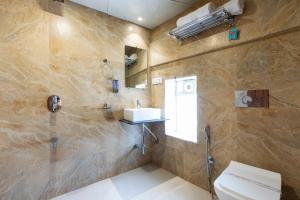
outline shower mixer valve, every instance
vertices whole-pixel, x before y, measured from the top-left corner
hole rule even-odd
[[[62,101],[60,97],[56,95],[53,95],[49,97],[47,101],[47,105],[49,110],[50,111],[54,113],[58,111],[62,106]]]

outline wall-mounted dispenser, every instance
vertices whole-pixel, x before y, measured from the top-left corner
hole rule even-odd
[[[49,111],[54,113],[58,111],[62,106],[62,102],[60,97],[56,95],[53,95],[49,97],[47,101],[47,104]]]
[[[107,79],[107,81],[111,84],[113,93],[118,93],[119,91],[119,78],[118,74],[114,71],[109,60],[105,58],[105,59],[102,60],[101,64],[101,68],[103,76]]]
[[[113,93],[118,93],[119,91],[119,81],[117,80],[113,80],[112,83]]]

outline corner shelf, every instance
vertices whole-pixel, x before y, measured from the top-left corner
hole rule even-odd
[[[169,32],[169,35],[179,40],[183,40],[187,38],[195,35],[202,32],[214,27],[220,25],[224,23],[233,23],[233,17],[226,9],[222,8],[221,8],[203,17],[190,22],[182,26],[174,28],[174,29]]]

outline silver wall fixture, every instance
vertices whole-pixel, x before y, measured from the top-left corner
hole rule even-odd
[[[192,36],[194,36],[200,33],[216,26],[220,25],[224,23],[228,23],[232,24],[233,22],[233,17],[226,9],[222,8],[220,8],[212,13],[201,18],[191,21],[191,22],[179,27],[177,27],[170,31],[169,34],[170,35],[175,38],[181,40],[183,40]]]
[[[109,103],[104,103],[103,107],[102,108],[102,109],[107,110],[111,109],[111,106],[107,104]]]
[[[241,90],[235,91],[235,106],[238,107],[244,108],[251,107],[263,107],[268,108],[269,106],[269,90],[267,89],[264,89],[260,90]]]
[[[113,69],[111,65],[111,63],[108,59],[104,58],[101,62],[100,65],[102,73],[103,76],[108,80],[113,80]]]
[[[53,95],[49,97],[47,101],[47,106],[49,111],[54,113],[61,109],[62,105],[62,102],[60,97],[56,95]]]
[[[209,192],[212,193],[212,187],[211,189],[212,183],[212,172],[215,160],[214,159],[210,153],[210,144],[211,140],[210,131],[210,127],[207,125],[204,130],[205,136],[206,150],[205,148],[206,162],[207,172],[208,184]]]

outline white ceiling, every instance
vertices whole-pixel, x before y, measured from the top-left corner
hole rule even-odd
[[[129,21],[142,26],[152,29],[163,23],[168,20],[190,7],[194,3],[198,0],[70,0],[77,3],[97,10],[118,18]],[[140,16],[143,20],[141,21],[137,20]]]

